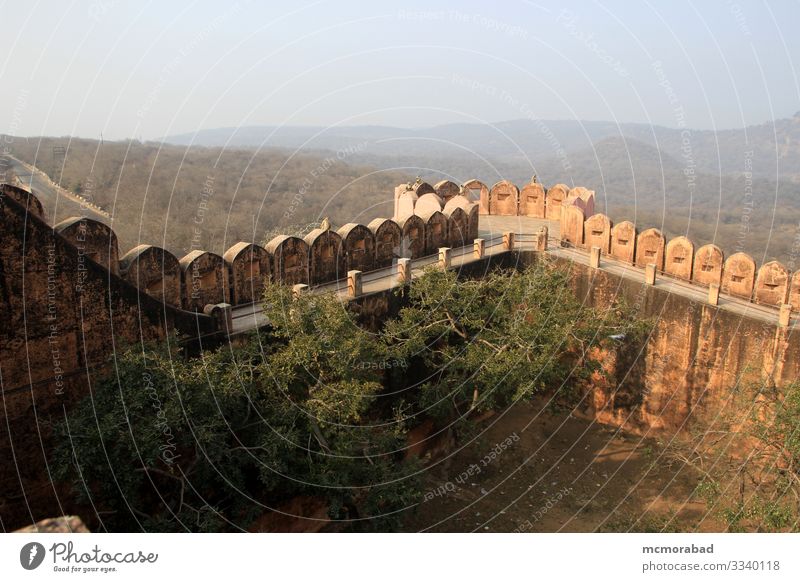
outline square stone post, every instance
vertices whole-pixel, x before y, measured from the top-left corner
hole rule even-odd
[[[474,258],[479,259],[484,257],[485,251],[485,240],[481,238],[477,238],[479,239],[474,239]]]
[[[597,246],[592,246],[590,250],[590,267],[597,269],[600,267],[600,260],[601,248]]]
[[[645,268],[645,284],[650,285],[654,285],[656,280],[656,265],[652,263],[648,263]]]
[[[402,284],[407,284],[411,283],[412,275],[412,264],[411,259],[407,258],[400,258],[397,263],[398,269],[398,282]]]
[[[440,247],[438,253],[438,261],[439,267],[446,270],[451,267],[451,248],[447,247]]]
[[[515,232],[507,232],[503,234],[503,245],[504,249],[510,251],[514,249],[515,237]]]
[[[358,297],[362,295],[362,272],[358,270],[352,270],[348,272],[347,280],[348,288],[348,295],[351,297]]]
[[[232,306],[227,303],[220,303],[218,304],[209,304],[204,307],[204,313],[209,316],[212,317],[215,322],[216,327],[219,331],[223,331],[227,334],[230,334],[232,330]]]
[[[716,283],[712,283],[709,285],[708,296],[708,302],[710,305],[717,306],[719,303],[720,285]]]
[[[538,234],[537,241],[537,246],[536,250],[543,252],[547,250],[548,238],[548,226],[542,226]]]
[[[790,323],[791,319],[791,314],[792,308],[791,304],[781,304],[779,312],[779,320],[778,325],[781,327],[788,327]]]

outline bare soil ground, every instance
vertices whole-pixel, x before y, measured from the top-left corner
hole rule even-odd
[[[407,531],[462,532],[477,531],[486,532],[701,531],[721,531],[723,527],[703,501],[692,494],[699,478],[678,462],[670,462],[667,443],[655,438],[645,438],[547,408],[541,402],[517,405],[480,423],[472,437],[462,437],[456,450],[445,461],[432,465],[425,482],[425,500],[409,516],[403,528]]]

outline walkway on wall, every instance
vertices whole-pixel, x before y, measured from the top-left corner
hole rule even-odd
[[[559,237],[559,222],[529,217],[511,216],[480,216],[480,235],[485,241],[485,256],[497,255],[506,252],[503,244],[503,232],[516,232],[515,250],[534,250],[534,235],[539,232],[542,226],[547,226],[549,233],[547,252],[553,256],[588,266],[590,259],[589,253],[583,249],[561,247]],[[718,308],[773,325],[778,323],[778,308],[760,305],[742,299],[720,294]],[[708,294],[707,288],[659,273],[655,284],[657,288],[686,297],[700,303],[707,302]],[[246,332],[267,324],[259,303],[234,306],[232,335]],[[399,285],[397,266],[362,273],[362,295],[388,290]],[[644,284],[645,269],[603,255],[600,269],[623,278]],[[334,292],[344,301],[348,300],[347,278],[335,282],[311,288],[310,293]],[[470,245],[452,250],[451,267],[456,268],[475,261],[472,245]],[[421,276],[426,266],[438,263],[438,254],[412,260],[412,277]],[[791,326],[797,326],[797,320],[793,318]]]

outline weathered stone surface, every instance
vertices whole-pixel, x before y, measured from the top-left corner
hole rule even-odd
[[[399,218],[396,222],[400,226],[402,234],[401,245],[401,256],[412,259],[420,257],[425,255],[426,247],[425,221],[417,215],[413,214]]]
[[[34,193],[24,188],[4,183],[0,185],[0,198],[6,195],[28,211],[43,219],[46,218],[43,206]]]
[[[227,277],[223,258],[215,253],[199,250],[194,250],[179,260],[182,274],[182,303],[184,309],[202,313],[206,305],[225,302],[227,291]]]
[[[444,211],[447,215],[447,211],[459,206],[463,209],[467,216],[467,223],[466,240],[469,241],[473,240],[479,236],[479,205],[473,202],[469,202],[465,196],[459,196],[450,200],[445,206]]]
[[[429,193],[436,193],[434,187],[425,181],[418,180],[411,184],[412,189],[417,195],[419,197]]]
[[[778,306],[786,302],[788,292],[789,280],[789,274],[787,269],[780,263],[776,261],[771,261],[761,266],[758,272],[755,285],[754,296],[755,303]]]
[[[648,264],[655,264],[657,270],[663,270],[663,264],[665,244],[664,237],[658,229],[650,228],[639,234],[636,241],[635,261],[635,265],[643,268]]]
[[[334,231],[329,230],[315,229],[305,236],[304,239],[309,248],[309,284],[313,286],[346,278],[346,269],[345,256],[341,237]]]
[[[357,270],[364,272],[368,272],[376,268],[376,244],[375,237],[372,231],[366,226],[355,223],[347,223],[337,231],[342,240],[345,257],[346,271]]]
[[[568,186],[561,184],[557,184],[547,189],[546,194],[545,208],[546,218],[552,220],[561,220],[561,209],[567,197],[569,190]]]
[[[91,533],[79,516],[63,516],[55,518],[49,518],[41,520],[29,526],[16,530],[15,533],[57,533],[61,534],[70,533]]]
[[[428,255],[438,253],[438,249],[448,245],[448,218],[440,211],[434,210],[423,213],[418,213],[418,216],[425,222],[425,254]]]
[[[790,285],[790,289],[788,302],[792,307],[792,311],[796,313],[800,311],[800,271],[795,271],[792,275]]]
[[[561,240],[573,246],[581,246],[583,243],[584,221],[584,214],[582,209],[576,206],[564,206],[562,210],[560,225]]]
[[[452,248],[457,248],[471,243],[472,240],[469,235],[469,218],[464,210],[458,206],[452,206],[443,212],[448,221],[448,245]]]
[[[272,273],[275,281],[286,285],[309,284],[309,246],[305,241],[297,237],[284,235],[279,235],[272,239],[265,247],[272,259]]]
[[[563,205],[572,205],[577,206],[583,210],[585,216],[589,217],[594,214],[595,204],[595,192],[584,187],[580,186],[571,189],[568,193]]]
[[[668,274],[684,280],[690,280],[692,276],[692,272],[694,261],[694,245],[686,236],[679,236],[670,240],[666,246],[665,255],[665,264],[664,271]]]
[[[392,265],[395,259],[401,257],[401,250],[402,230],[396,222],[388,219],[377,218],[370,222],[368,226],[375,238],[376,249],[375,262],[375,268],[380,268]]]
[[[537,182],[530,182],[522,188],[520,193],[519,206],[519,216],[528,216],[540,218],[545,218],[545,192],[543,186]]]
[[[416,202],[414,209],[414,213],[420,215],[442,210],[444,205],[442,200],[436,193],[429,193],[420,197]]]
[[[223,258],[228,269],[229,293],[228,301],[233,305],[252,303],[260,300],[263,294],[265,284],[271,280],[271,262],[269,252],[261,246],[246,242],[239,242],[226,251]]]
[[[395,195],[395,204],[394,217],[403,216],[414,212],[415,205],[418,199],[416,192],[412,189],[410,184],[402,184],[396,188]]]
[[[495,215],[516,216],[518,208],[519,192],[516,186],[507,180],[498,181],[491,189],[490,194],[490,214]]]
[[[635,255],[636,231],[635,225],[629,221],[624,221],[613,226],[611,236],[611,255],[615,258],[626,262],[633,263]]]
[[[708,244],[699,248],[695,254],[692,279],[694,283],[706,286],[712,284],[721,284],[724,259],[723,254],[720,248],[713,244]]]
[[[181,271],[178,259],[166,250],[149,245],[139,245],[124,255],[119,261],[121,276],[127,281],[148,295],[171,306],[181,307]]]
[[[117,236],[110,227],[98,221],[83,217],[71,217],[54,226],[55,231],[73,245],[86,257],[101,265],[115,274],[119,274],[119,256]]]
[[[464,183],[463,187],[465,191],[470,192],[467,196],[470,201],[478,200],[479,204],[479,214],[486,215],[490,214],[490,190],[485,184],[475,179],[471,179]]]
[[[434,188],[437,194],[443,202],[445,204],[454,197],[460,195],[460,186],[449,180],[442,180],[434,185]]]
[[[727,294],[751,300],[755,283],[756,271],[756,266],[755,262],[750,255],[742,252],[737,252],[729,257],[725,262],[723,272],[721,291]]]
[[[602,254],[609,255],[611,247],[611,221],[605,214],[595,214],[584,220],[584,226],[583,245],[590,249],[595,246],[600,248]]]

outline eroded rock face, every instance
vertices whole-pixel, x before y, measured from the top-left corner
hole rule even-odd
[[[304,240],[293,236],[280,235],[274,238],[267,244],[266,248],[272,259],[273,268],[272,272],[276,282],[288,285],[303,284],[309,284],[309,246]]]
[[[692,272],[694,261],[694,245],[686,236],[680,236],[670,240],[666,247],[665,256],[665,264],[664,271],[668,274],[681,279],[690,280],[692,276]]]
[[[91,533],[79,516],[72,516],[63,516],[55,518],[49,518],[41,520],[29,526],[16,530],[16,533]]]

